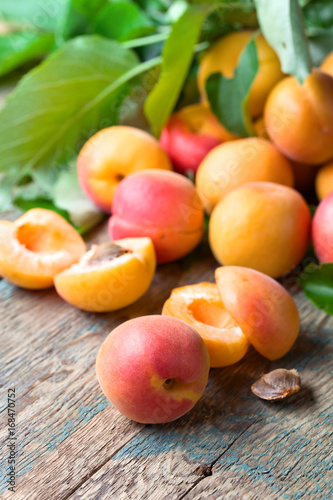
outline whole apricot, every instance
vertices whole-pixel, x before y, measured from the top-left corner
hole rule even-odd
[[[328,262],[333,262],[333,192],[331,192],[321,201],[316,210],[312,223],[312,239],[315,252],[321,262],[327,263]]]
[[[151,169],[132,174],[122,181],[116,191],[112,206],[112,215],[109,222],[109,230],[111,239],[118,239],[137,236],[147,236],[152,239],[156,253],[158,263],[176,260],[190,252],[201,240],[203,233],[203,224],[204,216],[201,201],[192,182],[179,173]]]
[[[174,318],[156,315],[140,317],[126,321],[111,332],[105,340],[99,350],[96,361],[96,369],[98,380],[105,395],[122,414],[135,421],[143,423],[160,423],[172,421],[180,417],[192,409],[201,396],[206,386],[209,370],[209,356],[205,345],[199,334],[192,328],[184,322]]]
[[[219,72],[228,78],[232,77],[236,68],[241,54],[246,45],[254,34],[254,31],[246,30],[234,32],[225,36],[216,42],[207,52],[201,61],[198,73],[198,85],[203,102],[206,101],[205,85],[208,78],[211,74]],[[252,117],[257,117],[262,114],[267,96],[276,83],[283,77],[279,60],[275,52],[268,44],[262,35],[258,35],[255,39],[259,63],[259,69],[251,88],[249,99],[249,109]]]
[[[308,207],[302,196],[295,190],[289,187],[269,182],[251,182],[243,185],[228,193],[216,206],[212,213],[209,225],[209,239],[211,248],[216,258],[221,264],[241,266],[252,268],[262,272],[272,277],[278,277],[288,272],[300,262],[306,251],[309,240],[311,219]]]
[[[120,181],[129,174],[140,170],[150,168],[168,170],[172,170],[170,160],[157,141],[148,133],[136,128],[128,126],[113,126],[100,131],[89,139],[80,151],[77,162],[79,181],[82,189],[93,202],[105,212],[110,213],[114,193]]]
[[[327,195],[333,191],[333,161],[331,161],[320,168],[316,176],[315,181],[315,187],[317,196],[319,200],[323,200]]]
[[[192,104],[181,109],[172,115],[164,127],[160,139],[160,145],[169,156],[176,171],[184,174],[188,171],[196,172],[200,163],[210,150],[219,144],[236,138],[237,137],[226,130],[218,121],[214,114],[210,111],[208,107],[201,104]]]
[[[35,208],[30,210],[13,222],[5,221],[0,221],[0,274],[9,281],[18,286],[29,289],[41,289],[53,286],[54,276],[78,261],[85,251],[85,244],[82,238],[73,227],[60,215],[50,210]]]
[[[333,76],[333,51],[330,53],[329,53],[320,66],[320,69],[326,73],[332,76]]]
[[[206,212],[210,213],[217,203],[229,192],[235,188],[247,182],[256,181],[263,181],[274,182],[289,186],[293,186],[293,173],[289,162],[269,141],[259,138],[247,138],[222,144],[213,149],[204,159],[200,165],[196,177],[196,186]]]
[[[313,70],[301,86],[294,77],[285,78],[274,87],[267,100],[264,115],[266,127],[269,135],[276,147],[289,158],[297,162],[316,165],[327,161],[333,157],[333,77],[319,70]]]

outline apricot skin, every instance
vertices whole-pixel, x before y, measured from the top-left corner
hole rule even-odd
[[[321,262],[326,263],[333,263],[333,192],[330,192],[320,203],[313,218],[312,225],[312,239],[315,252]]]
[[[193,408],[205,389],[209,370],[209,356],[203,340],[195,330],[182,321],[162,316],[146,316],[130,320],[122,324],[112,331],[103,343],[98,353],[96,361],[96,370],[98,379],[105,395],[122,414],[135,421],[143,423],[161,423],[175,420]],[[166,381],[173,382],[166,388]]]
[[[182,320],[194,328],[202,337],[206,345],[210,358],[210,367],[223,367],[239,362],[245,355],[249,346],[249,342],[239,327],[233,320],[221,301],[216,284],[204,282],[174,289],[170,297],[163,306],[162,315],[171,316]]]
[[[204,159],[200,165],[196,177],[196,186],[204,206],[206,212],[210,213],[216,204],[229,192],[238,186],[250,181],[263,181],[274,182],[289,186],[293,186],[293,174],[291,166],[288,160],[268,141],[264,139],[252,137],[222,144],[213,149]]]
[[[177,173],[151,169],[133,174],[122,181],[115,194],[112,209],[112,215],[109,222],[109,232],[112,239],[119,239],[127,237],[142,236],[150,237],[154,244],[158,263],[168,262],[178,259],[191,251],[200,242],[203,232],[203,210],[201,202],[193,184],[183,176]]]
[[[333,76],[333,52],[332,52],[330,53],[329,53],[322,63],[320,67],[321,70],[326,73],[332,76]]]
[[[164,127],[160,139],[160,144],[163,149],[169,156],[176,171],[185,175],[187,171],[197,172],[196,171],[200,163],[210,150],[219,144],[237,138],[233,134],[229,133],[218,121],[211,111],[205,106],[201,104],[195,104],[185,107],[172,115]]]
[[[215,276],[221,298],[226,308],[242,330],[256,350],[265,357],[273,361],[282,357],[291,349],[298,335],[300,324],[299,314],[295,303],[290,295],[278,282],[262,273],[251,269],[235,266],[224,266],[216,270]]]
[[[85,243],[75,229],[60,215],[50,210],[36,208],[30,210],[13,222],[5,221],[0,221],[0,274],[10,282],[23,288],[32,289],[42,289],[52,287],[54,276],[78,261],[85,251]]]
[[[205,89],[205,83],[209,75],[219,72],[229,78],[233,76],[234,70],[237,66],[241,53],[250,39],[254,32],[249,30],[247,31],[238,31],[227,35],[216,42],[207,52],[200,64],[198,75],[198,84],[203,102],[206,100]],[[249,108],[252,117],[257,117],[261,115],[263,110],[266,99],[270,91],[274,86],[283,76],[281,69],[279,60],[275,52],[267,43],[263,36],[259,35],[255,39],[258,54],[259,64],[259,70],[251,87],[249,101]]]
[[[319,70],[315,70],[306,78],[302,86],[292,77],[285,78],[274,87],[267,100],[264,114],[266,128],[271,139],[277,148],[288,157],[297,162],[316,165],[328,161],[333,155],[333,77]]]
[[[82,189],[93,202],[105,212],[110,213],[114,193],[120,181],[129,174],[144,169],[150,168],[168,170],[172,170],[170,160],[154,138],[148,133],[136,128],[127,126],[113,126],[100,131],[89,139],[80,151],[77,162],[79,181]]]
[[[218,204],[213,211],[209,226],[209,239],[211,248],[216,258],[221,264],[243,266],[255,269],[273,277],[281,276],[289,271],[300,262],[306,251],[309,240],[311,219],[308,207],[302,196],[296,191],[289,187],[267,182],[251,182],[243,185],[230,192]]]
[[[333,160],[327,164],[321,167],[318,172],[316,176],[315,183],[316,193],[319,200],[323,200],[327,195],[333,191]]]

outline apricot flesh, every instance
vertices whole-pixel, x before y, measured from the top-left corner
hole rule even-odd
[[[190,252],[200,242],[203,232],[203,223],[204,217],[202,205],[193,183],[188,179],[178,173],[159,170],[150,169],[132,174],[121,182],[116,192],[112,206],[112,215],[109,222],[109,232],[112,240],[128,237],[148,236],[152,239],[156,252],[157,262],[161,263],[176,260]]]
[[[99,350],[96,361],[96,371],[99,382],[104,393],[114,406],[125,416],[135,421],[143,423],[161,423],[175,420],[192,409],[203,393],[207,382],[209,370],[209,356],[203,340],[197,332],[184,322],[174,318],[156,315],[136,318],[125,322],[112,331],[105,340]]]
[[[215,277],[221,300],[233,319],[239,326],[250,342],[259,353],[272,361],[283,357],[291,348],[295,342],[298,335],[300,323],[298,310],[294,301],[288,292],[275,280],[264,274],[252,269],[235,266],[223,266],[216,270]]]
[[[0,221],[0,274],[9,281],[18,286],[29,289],[41,289],[53,286],[53,280],[54,276],[78,261],[86,250],[84,241],[74,228],[60,215],[50,210],[36,208],[30,210],[13,222],[5,221]]]
[[[211,74],[219,72],[228,77],[232,77],[236,68],[241,54],[246,45],[255,32],[248,30],[234,32],[225,36],[219,40],[207,51],[200,64],[198,75],[198,84],[202,100],[206,102],[205,85],[206,81]],[[261,115],[263,110],[266,99],[270,91],[274,86],[283,76],[281,69],[279,60],[275,52],[268,44],[262,35],[258,35],[255,39],[259,62],[259,69],[251,88],[249,99],[249,108],[252,117],[257,117]]]
[[[291,166],[288,160],[268,141],[264,139],[252,137],[222,144],[218,146],[208,153],[199,166],[195,180],[197,189],[204,206],[206,212],[210,213],[218,202],[229,192],[238,186],[250,181],[264,181],[273,182],[289,186],[293,186],[293,174]]]
[[[287,77],[277,84],[270,94],[266,102],[264,115],[266,127],[269,135],[276,147],[289,158],[297,162],[316,165],[327,161],[333,157],[333,77],[319,70],[313,70],[301,86],[294,77]]]
[[[327,195],[333,191],[333,161],[331,161],[320,168],[316,176],[315,181],[315,187],[317,196],[319,200],[323,200]]]
[[[211,216],[209,226],[209,240],[211,248],[218,262],[222,264],[242,266],[252,268],[262,272],[272,277],[278,277],[288,272],[300,262],[306,251],[309,240],[311,220],[309,209],[303,197],[292,188],[269,182],[251,182],[238,187],[226,195],[216,206]]]
[[[78,174],[81,188],[94,203],[105,212],[110,213],[113,196],[118,184],[129,174],[140,170],[150,168],[168,170],[172,170],[171,162],[166,154],[159,145],[158,141],[145,131],[129,126],[113,126],[100,131],[89,139],[80,151],[77,162]]]
[[[117,310],[132,304],[146,292],[150,285],[154,275],[156,264],[156,259],[153,244],[149,238],[130,238],[94,246],[83,256],[80,261],[55,277],[54,282],[58,294],[69,303],[83,310],[97,312],[105,312]]]
[[[170,297],[163,306],[162,315],[171,316],[182,320],[191,326],[200,334],[204,341],[209,353],[211,367],[221,367],[230,365],[236,363],[243,358],[247,351],[249,346],[249,342],[237,324],[226,309],[219,294],[216,284],[205,282],[173,289]]]

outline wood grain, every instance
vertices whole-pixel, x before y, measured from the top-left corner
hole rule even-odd
[[[202,245],[194,254],[180,262],[159,267],[150,290],[134,305],[116,313],[96,315],[79,311],[63,302],[52,289],[40,292],[31,292],[13,287],[4,280],[0,281],[1,309],[1,351],[0,382],[5,391],[15,385],[18,395],[17,407],[18,465],[19,474],[15,499],[155,499],[193,499],[210,498],[223,499],[328,498],[332,489],[332,463],[330,457],[332,437],[332,401],[331,395],[333,318],[315,309],[304,297],[295,283],[295,277],[289,277],[284,283],[292,292],[298,305],[302,321],[302,332],[292,351],[279,362],[269,362],[251,349],[243,361],[229,368],[212,370],[205,394],[194,409],[178,421],[158,426],[137,424],[124,418],[110,405],[102,394],[95,377],[94,364],[98,348],[110,330],[125,320],[139,315],[160,313],[163,304],[173,287],[205,280],[213,281],[214,270],[217,265],[206,246]],[[288,401],[273,403],[261,401],[251,393],[250,386],[262,373],[278,367],[295,368],[301,373],[302,389]],[[0,405],[1,419],[0,441],[3,446],[6,435],[6,399]],[[87,242],[107,240],[105,227],[90,235]],[[14,498],[2,483],[1,498]],[[1,465],[1,477],[5,477],[7,464],[4,460]]]

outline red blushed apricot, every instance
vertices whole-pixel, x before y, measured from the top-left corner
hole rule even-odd
[[[0,221],[0,274],[10,282],[21,287],[31,289],[41,289],[53,286],[53,280],[54,276],[78,261],[85,251],[85,243],[75,229],[62,217],[53,211],[35,208],[28,211],[14,222]]]
[[[220,296],[225,308],[257,351],[265,357],[271,360],[279,359],[291,349],[298,335],[300,324],[299,314],[295,302],[287,291],[277,282],[266,275],[252,269],[234,266],[224,266],[216,270],[215,277]]]
[[[313,218],[312,225],[312,239],[315,252],[321,262],[327,263],[328,262],[333,262],[333,192],[330,192],[320,203]]]
[[[249,344],[248,340],[232,317],[226,309],[219,294],[216,284],[205,282],[173,289],[170,297],[163,306],[162,315],[171,316],[182,320],[191,326],[200,334],[204,341],[209,353],[211,367],[221,367],[230,365],[235,363],[242,359],[248,350]]]
[[[158,141],[145,131],[127,126],[114,126],[102,130],[90,138],[80,151],[77,162],[79,180],[82,189],[96,205],[106,212],[110,213],[114,193],[121,180],[131,173],[144,169],[152,168],[156,169],[173,170],[168,157],[159,145]]]
[[[160,145],[169,156],[176,171],[184,174],[188,171],[196,172],[200,163],[210,150],[220,143],[236,139],[237,137],[226,130],[218,121],[212,112],[205,106],[201,104],[195,104],[185,107],[172,115],[164,127],[160,139]]]
[[[319,200],[323,200],[327,195],[333,192],[333,161],[331,161],[320,168],[316,176],[315,181],[315,187],[317,196]]]
[[[319,70],[314,70],[305,80],[301,86],[294,77],[285,78],[274,87],[266,102],[264,115],[266,128],[271,139],[277,148],[288,157],[297,162],[316,165],[327,161],[333,157],[333,77]]]
[[[209,371],[209,356],[203,340],[198,333],[184,322],[176,319],[157,315],[135,318],[122,324],[112,331],[103,343],[98,353],[96,361],[96,371],[99,382],[105,395],[122,414],[135,421],[143,423],[161,423],[175,420],[193,408],[205,389]]]
[[[209,225],[209,240],[211,248],[217,260],[222,264],[249,267],[265,273],[272,277],[278,277],[288,272],[300,262],[306,251],[309,242],[311,219],[309,209],[303,197],[295,190],[289,187],[269,182],[252,182],[243,185],[230,192],[217,204],[212,213]]]
[[[111,239],[119,239],[127,237],[147,236],[151,238],[155,248],[158,263],[173,261],[187,254],[200,242],[203,232],[203,210],[201,202],[192,182],[181,175],[176,173],[150,169],[132,174],[121,182],[115,194],[112,209],[112,215],[109,222],[109,230]]]
[[[132,304],[142,296],[148,289],[153,278],[156,266],[156,259],[153,244],[149,238],[128,238],[118,241],[95,245],[83,256],[79,262],[57,275],[54,279],[56,289],[60,296],[69,303],[83,310],[97,312],[105,312],[117,310]]]

